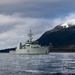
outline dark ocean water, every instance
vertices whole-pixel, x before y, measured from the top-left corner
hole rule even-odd
[[[19,55],[4,53],[6,54],[0,54],[0,75],[74,75],[75,73],[75,53],[51,53],[48,55]]]

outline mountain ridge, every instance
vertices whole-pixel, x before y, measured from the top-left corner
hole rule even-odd
[[[51,30],[45,32],[37,41],[40,41],[38,42],[42,45],[49,45],[51,42],[53,46],[55,48],[62,48],[60,47],[64,48],[67,47],[74,48],[75,46],[75,38],[74,40],[75,36],[75,25],[74,25],[72,26],[71,26],[67,28],[62,28],[62,26],[57,26]],[[58,27],[59,27],[59,28],[58,29]]]

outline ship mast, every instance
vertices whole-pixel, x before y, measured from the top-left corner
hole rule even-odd
[[[33,35],[31,31],[31,25],[30,27],[30,33],[28,34],[29,38],[29,43],[32,43],[32,38],[33,40],[32,35]]]

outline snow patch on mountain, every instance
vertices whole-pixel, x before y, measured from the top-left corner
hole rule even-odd
[[[75,19],[72,19],[67,21],[61,25],[63,28],[67,28],[75,25]]]

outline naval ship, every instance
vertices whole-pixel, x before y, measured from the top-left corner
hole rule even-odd
[[[36,40],[36,42],[32,40],[32,35],[33,35],[31,31],[31,28],[30,31],[28,35],[29,36],[29,40],[27,40],[27,41],[23,46],[22,43],[19,43],[15,51],[16,54],[48,54],[49,52],[49,47],[47,46],[41,46]]]

